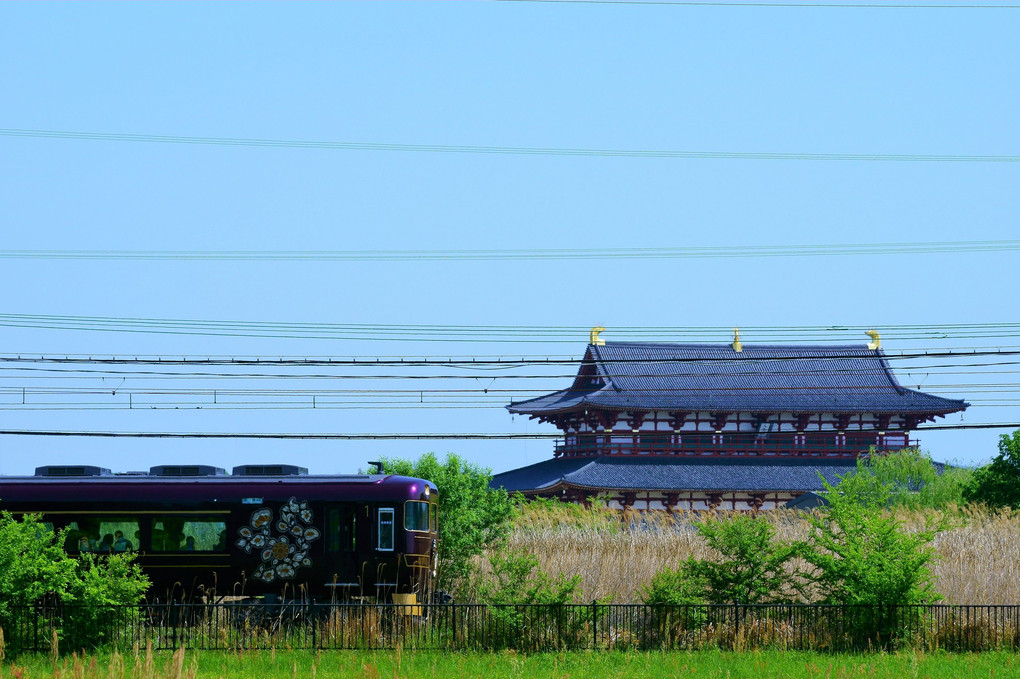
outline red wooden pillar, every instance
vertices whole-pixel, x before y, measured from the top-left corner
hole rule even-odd
[[[794,436],[794,448],[804,448],[806,441],[806,436],[804,433],[810,421],[811,415],[810,413],[799,413],[795,415],[794,426],[797,433]]]
[[[725,425],[732,413],[719,411],[710,413],[712,418],[711,423],[713,430],[713,445],[722,445],[724,442],[724,437],[722,431]]]
[[[884,446],[884,435],[889,426],[891,419],[891,415],[887,414],[877,414],[876,419],[877,429],[875,441],[875,447],[881,450]]]
[[[690,412],[685,411],[670,411],[668,414],[669,419],[666,421],[673,431],[672,438],[673,453],[678,455],[681,451],[682,445],[682,436],[680,432]]]
[[[638,451],[640,440],[640,428],[647,415],[646,411],[631,411],[630,416],[625,419],[631,430],[632,436],[632,442],[631,453],[635,455]]]

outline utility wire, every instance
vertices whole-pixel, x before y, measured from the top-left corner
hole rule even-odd
[[[30,430],[6,429],[0,431],[0,436],[84,437],[119,438],[178,438],[201,439],[276,439],[315,440],[480,440],[555,439],[564,437],[561,432],[525,433],[263,433],[209,432],[145,432],[62,430]],[[934,425],[922,426],[910,431],[1020,428],[1020,422],[1001,422],[949,425]],[[603,435],[594,431],[591,436]]]
[[[549,156],[700,159],[903,162],[948,162],[1013,163],[1020,162],[1020,155],[828,153],[699,151],[695,150],[639,150],[596,148],[531,147],[421,144],[298,140],[186,136],[69,131],[11,128],[0,128],[0,136],[166,144],[315,149],[336,150],[413,152],[419,153]]]
[[[295,323],[260,321],[226,321],[14,314],[0,314],[0,326],[45,329],[149,334],[337,340],[510,344],[568,343],[577,346],[588,334],[589,328],[553,326],[486,326]],[[911,324],[875,326],[887,340],[1004,339],[1020,337],[1020,323],[985,323],[929,325]],[[777,343],[857,343],[869,326],[746,326],[741,330],[746,345]],[[695,339],[718,340],[732,338],[732,329],[717,327],[638,327],[616,327],[606,333],[614,341],[657,341],[673,343]]]
[[[508,325],[407,324],[367,324],[181,319],[23,314],[0,313],[0,321],[7,322],[27,321],[43,324],[72,324],[88,326],[193,328],[279,330],[302,332],[318,332],[385,333],[409,335],[413,338],[424,335],[515,335],[576,338],[586,336],[590,328],[583,326]],[[851,332],[856,339],[874,327],[884,332],[912,332],[939,335],[960,331],[1020,331],[1020,323],[999,321],[980,323],[905,324],[805,326],[741,326],[743,331],[766,335],[777,334],[808,333],[830,336]],[[604,332],[608,335],[633,336],[659,335],[684,336],[710,334],[719,337],[731,336],[732,328],[728,326],[618,326]],[[1013,242],[1020,246],[1020,240]]]
[[[285,262],[316,261],[339,262],[452,261],[613,260],[694,259],[844,256],[925,254],[976,252],[1003,252],[1020,250],[1020,240],[815,244],[762,246],[738,245],[698,247],[511,249],[475,250],[358,250],[340,251],[212,250],[208,251],[132,250],[0,250],[0,259],[21,260],[40,260],[207,261],[278,261]]]
[[[548,4],[604,5],[673,6],[718,7],[792,8],[886,9],[1020,9],[1020,5],[1011,4],[945,3],[924,3],[910,4],[906,3],[842,2],[821,3],[815,2],[778,2],[767,0],[728,1],[724,0],[497,0],[503,2],[514,2]]]
[[[402,376],[385,375],[355,376],[315,373],[310,374],[236,373],[132,371],[102,370],[70,370],[20,367],[12,369],[0,367],[0,370],[14,371],[18,374],[0,374],[0,380],[60,381],[65,380],[76,382],[123,378],[135,378],[146,381],[208,381],[214,383],[263,380],[272,381],[295,381],[324,380],[332,381],[352,379],[371,379],[382,380],[403,379]],[[1005,370],[997,366],[1008,365],[1020,365],[1020,361],[979,365],[994,368],[989,370],[944,370],[945,366],[923,366],[913,369],[928,371],[921,375],[937,376],[962,375],[995,376],[1020,374],[1020,370]],[[452,376],[421,376],[422,379],[468,380],[493,379],[572,379],[574,375],[504,375],[496,376],[456,375]],[[917,373],[904,371],[906,385],[915,384]],[[784,375],[813,374],[809,372],[784,371]],[[38,370],[46,374],[21,374],[21,372]]]
[[[386,402],[338,403],[320,400],[315,404],[309,402],[241,402],[237,403],[187,402],[135,402],[132,406],[127,403],[88,404],[77,402],[65,402],[42,405],[0,405],[0,411],[11,412],[114,412],[189,411],[242,411],[246,412],[269,411],[404,411],[455,411],[476,410],[503,411],[503,405],[490,403],[452,402],[419,402],[400,403]],[[1015,399],[997,401],[979,402],[971,405],[982,410],[992,408],[1017,408],[1020,404]]]
[[[0,354],[0,368],[21,369],[21,366],[37,364],[152,366],[202,366],[277,367],[356,367],[360,368],[387,367],[409,368],[414,367],[445,367],[484,368],[492,365],[513,367],[556,366],[570,366],[584,363],[583,358],[462,358],[435,357],[431,358],[389,358],[377,357],[343,358],[289,357],[269,358],[257,357],[143,356],[139,357],[103,355],[42,355]],[[738,356],[717,356],[617,359],[605,361],[611,364],[663,365],[690,364],[700,365],[717,363],[746,365],[785,362],[831,362],[847,359],[867,358],[859,351],[835,352],[822,356],[807,355],[746,357]],[[908,350],[888,353],[883,352],[882,358],[889,360],[907,360],[949,358],[972,358],[994,356],[1019,356],[1020,349],[1006,348],[957,350],[952,349]],[[791,346],[788,351],[797,351],[796,346]],[[826,372],[828,368],[811,370]]]
[[[461,388],[395,389],[391,388],[345,389],[279,388],[220,388],[168,387],[98,386],[86,387],[0,387],[0,394],[59,395],[103,395],[114,394],[210,396],[215,393],[222,395],[332,395],[349,396],[372,395],[468,395],[500,398],[504,395],[535,394],[546,393],[544,389],[528,388],[489,388],[485,387]],[[978,391],[983,393],[1020,390],[1020,383],[965,383],[931,385],[928,389],[946,390],[951,389]],[[656,395],[718,393],[718,387],[677,386],[665,387],[628,389],[627,394]],[[845,393],[886,393],[890,387],[888,383],[847,385],[840,390]],[[830,385],[807,383],[769,389],[781,393],[814,393],[819,389],[832,389]],[[759,385],[725,387],[727,393],[746,391],[761,392]]]

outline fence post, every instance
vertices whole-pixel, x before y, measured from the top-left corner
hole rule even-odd
[[[740,625],[739,612],[740,614],[739,603],[735,600],[733,609],[734,621],[734,627],[733,650],[737,650]]]
[[[756,621],[770,624],[788,620],[791,644],[802,650],[813,648],[832,651],[896,649],[897,643],[912,643],[922,648],[941,646],[956,651],[1020,646],[1020,605],[910,605],[888,604],[766,606],[758,604],[681,605],[601,604],[595,598],[588,603],[515,605],[443,604],[428,609],[419,627],[397,615],[383,637],[394,645],[422,649],[439,644],[450,650],[474,648],[575,649],[585,637],[593,650],[611,649],[619,645],[659,641],[661,648],[696,647],[712,640],[707,627],[726,633],[716,636],[721,647],[732,630],[732,646],[749,650],[768,642],[769,629],[760,632]],[[207,617],[198,616],[198,605],[178,603],[102,608],[98,617],[87,623],[73,606],[56,603],[15,607],[7,647],[13,652],[46,650],[48,635],[63,626],[68,646],[83,638],[100,639],[111,646],[132,638],[141,644],[149,636],[158,650],[198,644],[209,650],[227,648],[236,643],[245,644],[241,637],[249,625],[260,630],[265,621],[261,615],[228,615],[234,603],[201,608]],[[287,604],[287,608],[299,606],[306,618],[298,617],[271,633],[270,641],[320,650],[337,643],[356,648],[386,643],[375,637],[331,636],[327,604]],[[337,620],[340,628],[353,626],[365,633],[371,622],[361,603],[352,610],[358,615],[355,624],[346,619],[349,609]],[[601,646],[599,626],[602,607],[606,609],[606,646]],[[526,632],[514,635],[513,621],[520,619]],[[225,636],[222,644],[213,634],[222,627]],[[582,630],[585,617],[591,626],[589,635]],[[725,628],[727,616],[732,615],[730,631]],[[450,624],[453,634],[441,633]],[[509,615],[487,616],[490,611]],[[618,645],[613,632],[622,634]],[[742,623],[749,610],[755,613]],[[749,637],[740,637],[745,626]],[[326,623],[322,636],[318,628]],[[201,633],[208,626],[207,638]]]

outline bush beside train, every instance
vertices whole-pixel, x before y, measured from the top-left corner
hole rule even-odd
[[[412,604],[429,599],[437,562],[437,488],[427,480],[383,474],[353,475],[308,475],[305,469],[290,465],[250,465],[235,467],[231,475],[216,467],[161,465],[144,472],[113,474],[104,468],[85,466],[40,466],[32,477],[0,477],[0,508],[15,514],[36,513],[55,531],[65,531],[64,548],[73,554],[89,551],[101,553],[133,552],[151,581],[150,596],[158,600],[232,597],[299,598],[320,601],[355,599]]]

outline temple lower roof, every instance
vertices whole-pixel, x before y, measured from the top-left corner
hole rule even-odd
[[[629,457],[621,456],[599,456],[583,458],[557,458],[494,475],[489,487],[524,493],[548,490],[560,486],[599,491],[622,491],[787,492],[823,491],[822,477],[831,484],[839,483],[839,477],[856,470],[855,459],[731,457],[691,458],[664,456]]]

